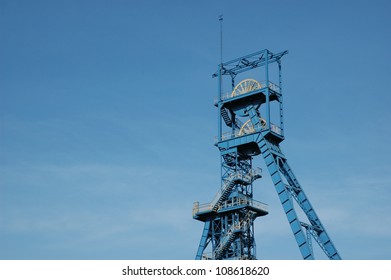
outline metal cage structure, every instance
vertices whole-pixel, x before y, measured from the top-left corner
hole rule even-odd
[[[220,152],[221,160],[221,184],[220,188],[210,203],[200,204],[196,201],[193,206],[193,218],[204,222],[204,227],[196,255],[196,260],[207,259],[215,260],[224,259],[256,259],[256,246],[254,236],[254,219],[268,214],[268,205],[253,199],[253,182],[262,177],[262,170],[253,166],[253,158],[259,156],[263,158],[303,259],[315,259],[311,240],[317,243],[329,259],[341,259],[339,254],[292,170],[280,147],[280,143],[284,140],[284,126],[281,61],[288,51],[284,51],[275,54],[266,49],[218,65],[218,71],[212,76],[218,78],[218,96],[214,104],[218,110],[218,133],[215,143]],[[236,84],[236,78],[251,71],[262,78],[261,81],[247,77]],[[223,83],[228,77],[232,90],[223,94]],[[305,218],[300,221],[297,210],[302,212],[300,216]]]

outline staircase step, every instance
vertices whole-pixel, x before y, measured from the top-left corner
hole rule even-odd
[[[224,121],[228,127],[232,127],[232,121],[231,117],[230,117],[227,109],[225,108],[221,108],[221,115]]]

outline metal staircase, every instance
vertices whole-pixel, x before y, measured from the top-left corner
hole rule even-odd
[[[261,178],[261,171],[260,167],[255,169],[251,169],[245,174],[240,173],[236,172],[232,173],[225,179],[224,179],[222,188],[216,193],[213,199],[210,203],[202,204],[203,205],[196,204],[197,211],[193,211],[193,215],[198,214],[201,212],[207,212],[211,211],[216,212],[221,209],[223,204],[227,202],[234,189],[238,184],[242,186],[249,185],[253,183],[256,179]],[[240,197],[245,197],[247,202],[254,202],[252,198],[248,196],[235,194],[234,197],[238,202]]]
[[[226,180],[224,180],[224,183],[222,189],[218,192],[216,194],[214,198],[211,203],[213,211],[217,211],[223,202],[228,198],[236,184],[239,183],[248,185],[252,183],[255,179],[260,178],[260,174],[256,170],[250,169],[247,174],[243,175],[240,173],[234,173],[230,174]]]
[[[244,232],[248,231],[251,224],[253,220],[254,215],[252,211],[248,211],[245,215],[243,219],[238,222],[233,223],[228,230],[226,234],[221,238],[219,243],[214,252],[214,259],[217,259],[215,260],[221,259],[224,253],[229,247],[241,231]]]
[[[250,195],[242,190],[252,185],[255,180],[262,177],[260,168],[253,169],[248,167],[248,165],[242,164],[247,167],[246,173],[236,171],[229,173],[223,181],[222,187],[216,194],[211,202],[201,205],[197,202],[194,204],[193,213],[194,218],[205,222],[204,228],[196,257],[196,259],[223,259],[228,256],[232,259],[252,259],[256,257],[251,250],[247,250],[249,253],[245,256],[240,255],[230,248],[233,242],[240,237],[252,238],[252,225],[253,221],[256,217],[266,215],[267,213],[267,205],[252,199]],[[205,249],[209,244],[213,244],[212,253],[204,253]],[[229,159],[229,165],[233,161],[232,157],[226,156],[225,158]]]
[[[225,123],[228,127],[232,127],[232,121],[231,117],[230,117],[227,109],[225,108],[221,108],[221,115]]]

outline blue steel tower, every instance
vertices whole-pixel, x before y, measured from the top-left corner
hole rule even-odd
[[[195,202],[193,208],[193,218],[204,222],[204,228],[195,259],[256,259],[256,249],[254,237],[254,219],[268,214],[267,205],[253,199],[253,182],[263,176],[260,168],[253,168],[252,163],[254,157],[259,156],[263,157],[265,163],[303,259],[315,259],[311,243],[314,239],[329,259],[341,259],[341,258],[290,166],[280,147],[280,143],[284,140],[284,129],[283,100],[281,74],[281,58],[289,52],[285,51],[275,54],[266,49],[261,51],[220,64],[217,72],[212,76],[218,78],[218,97],[214,105],[218,108],[218,133],[215,145],[219,148],[221,157],[221,184],[220,188],[210,203],[202,204]],[[231,89],[228,93],[222,91],[227,79]],[[241,78],[240,82],[236,83],[236,79],[244,74],[247,76]],[[297,209],[301,214],[299,220]]]

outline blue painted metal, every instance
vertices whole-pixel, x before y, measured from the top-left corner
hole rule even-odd
[[[289,52],[286,51],[274,54],[268,50],[264,50],[220,64],[218,70],[213,76],[219,78],[218,99],[215,104],[218,108],[218,135],[215,145],[219,148],[221,155],[221,188],[211,203],[200,205],[197,201],[193,209],[193,217],[205,223],[204,229],[195,259],[256,259],[253,221],[258,217],[268,214],[267,206],[253,199],[253,182],[261,177],[260,172],[252,167],[253,157],[259,155],[263,157],[303,259],[315,259],[312,247],[312,237],[330,260],[341,258],[315,211],[294,174],[279,146],[280,142],[284,140],[284,124],[282,94],[281,58]],[[253,70],[259,67],[263,67],[264,83],[251,84],[248,79],[243,81],[235,88],[235,79],[239,74]],[[222,91],[223,76],[230,76],[233,91],[231,95],[223,96]],[[272,76],[270,71],[272,63],[277,63],[277,73],[278,85],[269,80]],[[294,206],[302,211],[307,220],[306,222],[301,221]],[[278,112],[273,115],[271,106],[272,102],[278,102]]]
[[[211,224],[210,220],[209,220],[205,222],[204,227],[204,228],[200,242],[196,257],[196,260],[200,260],[202,259],[202,255],[210,240],[211,234],[210,224]]]

